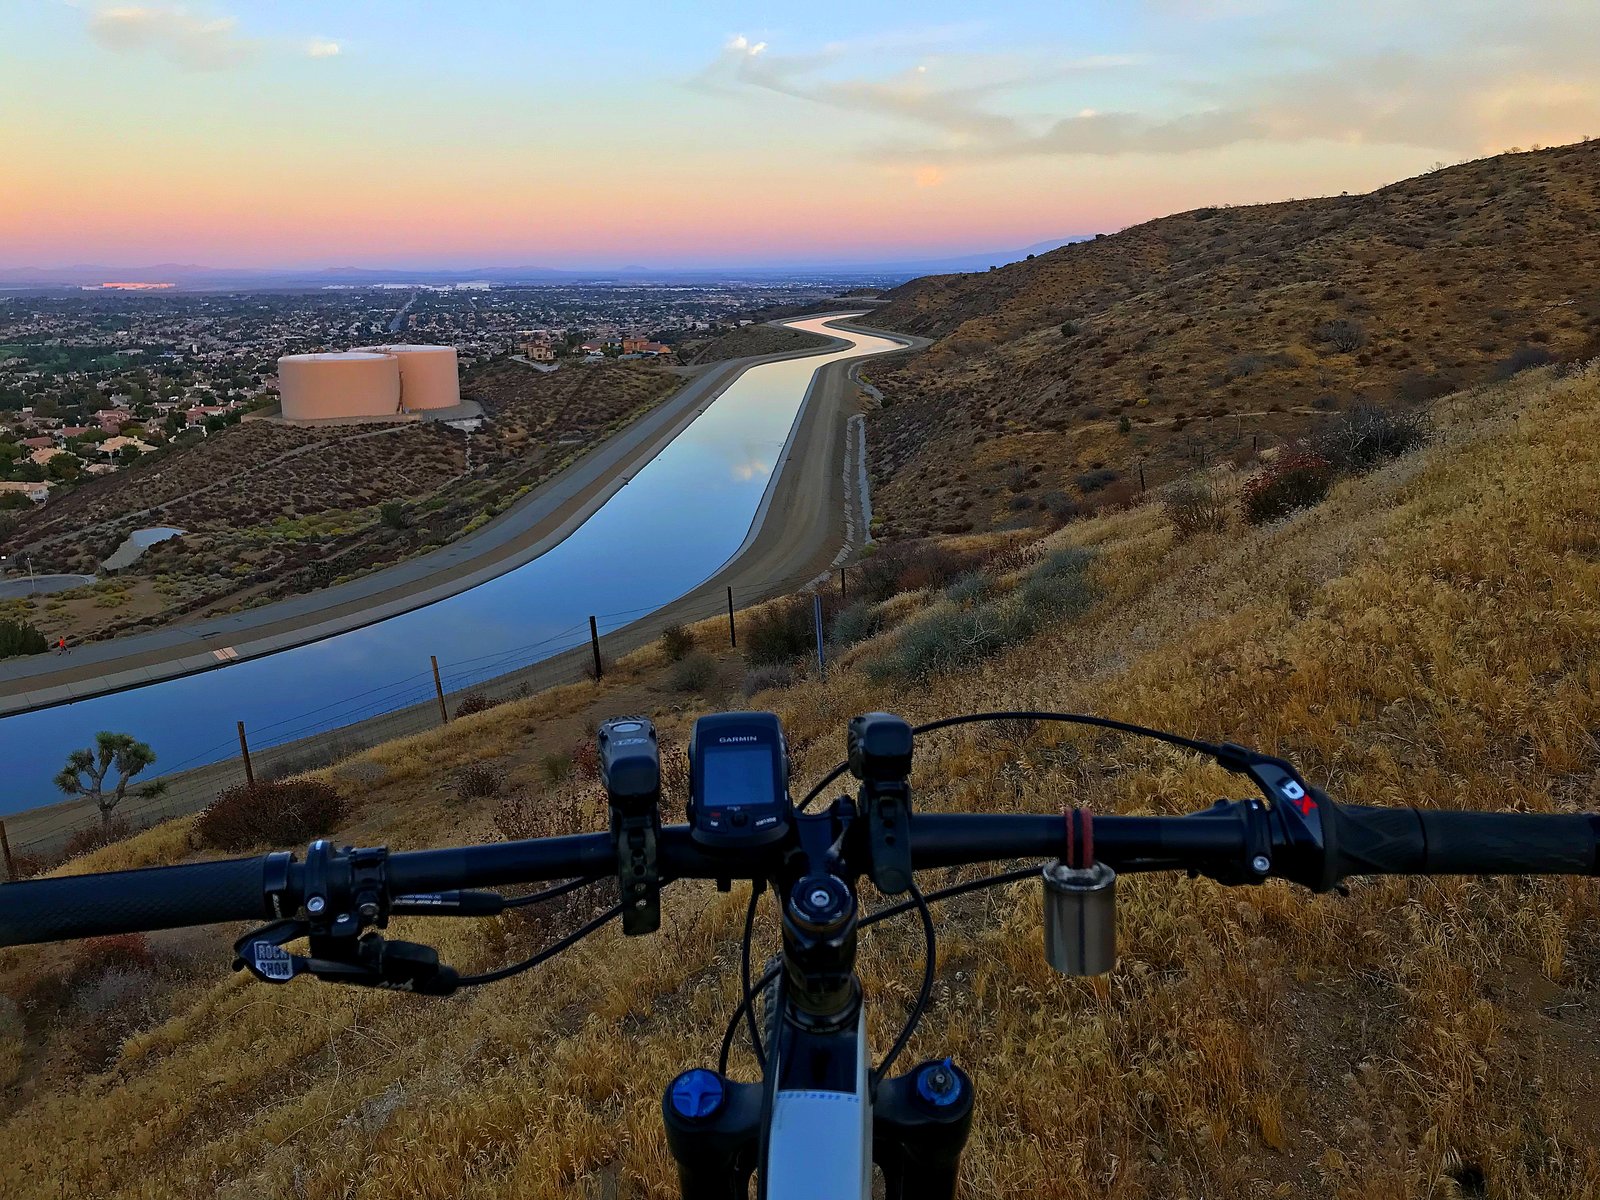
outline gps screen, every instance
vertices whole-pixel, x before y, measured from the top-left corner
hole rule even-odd
[[[751,746],[718,746],[703,754],[702,769],[702,786],[703,802],[709,807],[727,807],[755,804],[772,804],[775,799],[776,784],[773,763],[773,749],[769,746],[755,745]]]

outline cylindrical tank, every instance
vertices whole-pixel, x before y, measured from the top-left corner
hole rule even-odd
[[[400,412],[401,386],[399,359],[390,354],[371,352],[295,354],[277,360],[283,418],[290,420],[323,420],[358,417],[388,416]]]
[[[423,411],[456,407],[461,403],[456,351],[454,347],[427,345],[385,345],[360,348],[364,351],[387,353],[395,356],[399,363],[402,408],[407,411]]]

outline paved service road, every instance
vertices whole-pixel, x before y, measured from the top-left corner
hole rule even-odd
[[[92,575],[60,574],[36,576],[31,580],[26,577],[12,578],[0,582],[0,599],[24,598],[34,594],[44,595],[64,591],[96,582],[97,577]]]

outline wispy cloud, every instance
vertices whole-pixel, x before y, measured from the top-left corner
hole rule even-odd
[[[880,51],[922,48],[952,30],[904,31],[827,44],[820,52],[787,55],[761,42],[758,54],[743,37],[730,41],[694,83],[717,92],[759,90],[911,127],[894,141],[863,146],[868,158],[905,165],[919,184],[957,163],[1048,156],[1176,155],[1251,142],[1301,143],[1321,140],[1402,145],[1465,154],[1600,131],[1600,60],[1591,51],[1600,39],[1600,4],[1533,0],[1514,30],[1476,0],[1463,0],[1462,19],[1433,28],[1426,43],[1405,52],[1373,52],[1374,37],[1363,46],[1328,37],[1265,0],[1219,0],[1198,6],[1179,0],[1152,0],[1178,19],[1214,21],[1250,17],[1239,37],[1238,64],[1226,69],[1182,45],[1180,36],[1156,58],[1121,53],[1046,59],[976,53],[933,56],[890,71],[873,68]],[[1062,112],[1039,111],[1039,95],[1071,95]]]
[[[320,36],[292,44],[284,40],[251,36],[242,31],[238,18],[169,4],[132,5],[100,4],[88,9],[87,30],[94,42],[116,53],[154,55],[189,70],[216,71],[245,65],[269,54],[298,54],[319,59],[341,56],[342,48],[338,41]],[[84,7],[74,2],[70,7]]]
[[[100,45],[117,52],[153,53],[187,68],[198,70],[219,70],[248,61],[260,52],[261,42],[240,34],[236,17],[200,17],[181,7],[149,6],[105,6],[90,12],[87,31]]]

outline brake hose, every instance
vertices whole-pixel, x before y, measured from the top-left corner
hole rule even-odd
[[[1084,725],[1145,737],[1197,752],[1215,759],[1224,753],[1223,747],[1201,740],[1114,719],[1082,714],[1036,711],[1004,711],[968,714],[938,719],[912,728],[912,733],[916,735],[958,725],[1006,720],[1024,720]],[[850,769],[847,761],[837,765],[814,786],[799,803],[796,810],[802,812],[832,783]]]

